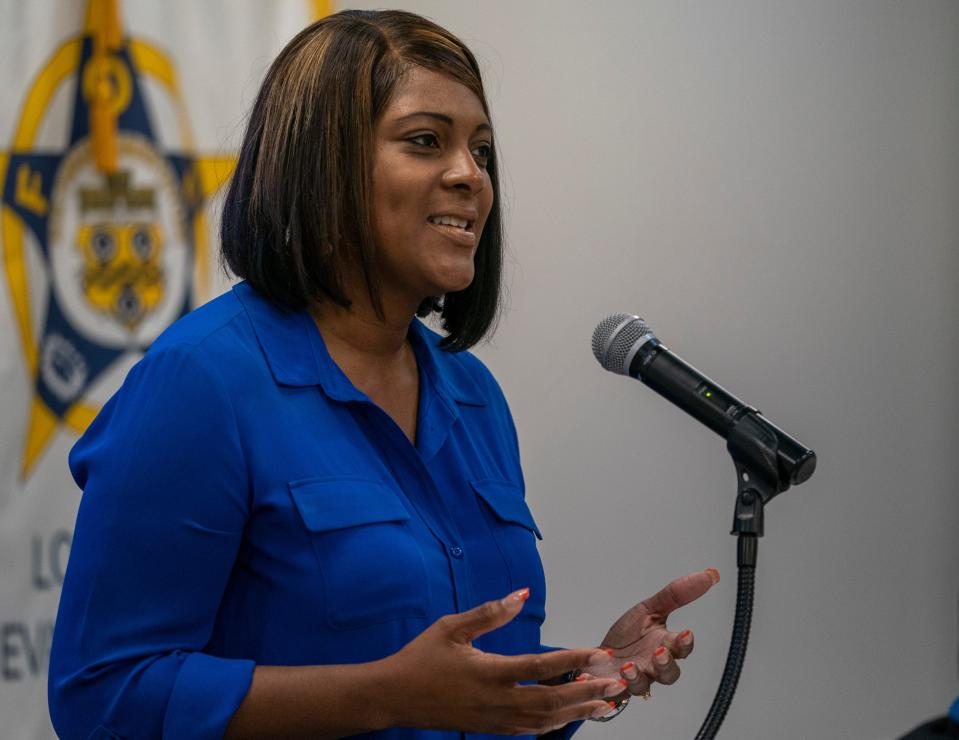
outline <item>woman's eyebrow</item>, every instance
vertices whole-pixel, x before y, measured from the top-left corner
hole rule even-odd
[[[452,117],[446,114],[432,111],[417,111],[405,115],[397,119],[395,123],[402,123],[408,119],[420,116],[430,117],[443,122],[452,127],[454,121]],[[486,130],[492,131],[492,126],[488,123],[484,122],[477,125],[475,131]]]

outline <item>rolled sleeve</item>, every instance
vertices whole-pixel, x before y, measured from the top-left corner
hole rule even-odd
[[[85,739],[98,732],[124,738],[220,738],[250,686],[253,662],[204,654],[239,549],[249,510],[248,484],[242,447],[230,399],[217,375],[192,344],[151,351],[130,373],[119,392],[109,401],[70,454],[71,473],[83,491],[51,649],[49,691],[51,718],[60,737]]]
[[[217,739],[222,737],[230,720],[248,692],[254,667],[253,661],[224,659],[200,653],[194,653],[188,656],[181,667],[168,703],[163,728],[163,739],[175,740],[180,738]]]

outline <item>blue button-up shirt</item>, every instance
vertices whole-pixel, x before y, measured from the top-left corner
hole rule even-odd
[[[330,357],[309,313],[281,311],[244,283],[178,321],[156,341],[70,453],[70,469],[83,494],[57,620],[50,669],[50,706],[56,729],[63,738],[219,738],[249,689],[254,665],[332,664],[371,661],[396,652],[443,614],[463,611],[527,585],[532,595],[515,621],[475,641],[479,649],[503,654],[538,653],[545,606],[545,581],[535,542],[541,536],[526,504],[515,430],[504,397],[488,370],[472,354],[440,352],[437,336],[415,319],[408,334],[419,366],[420,388],[416,442],[413,446],[391,418],[353,386]],[[389,740],[458,739],[462,734],[397,728],[374,735]]]

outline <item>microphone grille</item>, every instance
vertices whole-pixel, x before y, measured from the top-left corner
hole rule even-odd
[[[598,362],[607,370],[617,374],[628,375],[628,361],[637,342],[643,337],[653,333],[642,319],[634,315],[621,313],[611,315],[601,321],[594,330],[592,338],[592,351]]]

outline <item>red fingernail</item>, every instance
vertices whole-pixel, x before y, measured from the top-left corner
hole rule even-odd
[[[580,682],[587,680],[587,676],[581,674],[576,676],[575,681]]]
[[[607,703],[610,709],[615,709],[617,706],[616,702],[610,701],[607,702]]]
[[[624,687],[628,687],[628,683],[626,680],[622,679],[618,679],[619,683]]]
[[[664,646],[660,646],[655,652],[654,654],[657,658],[661,656],[666,652],[666,648]]]
[[[634,662],[630,661],[625,663],[621,666],[621,671],[626,671],[631,669],[635,667],[635,666]]]
[[[611,649],[605,649],[605,651],[609,656],[610,658],[614,657],[614,651]]]
[[[529,595],[529,588],[525,588],[513,592],[509,594],[501,600],[501,603],[508,608],[516,605],[514,604],[525,602]]]

